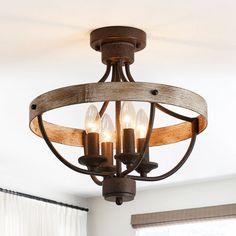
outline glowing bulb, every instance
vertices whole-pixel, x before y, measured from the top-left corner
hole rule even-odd
[[[144,110],[142,109],[140,109],[137,114],[136,121],[136,129],[135,127],[136,134],[136,138],[145,138],[146,136],[148,125],[148,118]]]
[[[114,126],[111,118],[108,114],[104,114],[102,118],[101,125],[101,142],[114,142],[114,135],[115,137]]]
[[[135,125],[135,118],[136,114],[135,109],[132,103],[133,102],[123,102],[121,110],[120,121],[121,125],[123,129],[127,129],[131,128],[134,129]]]
[[[85,127],[86,133],[100,133],[101,120],[97,109],[95,105],[90,105],[87,110],[85,117]]]

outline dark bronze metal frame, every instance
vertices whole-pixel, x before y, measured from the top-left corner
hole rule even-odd
[[[190,91],[176,87],[159,84],[145,83],[135,82],[130,72],[130,65],[134,60],[134,53],[144,48],[146,44],[146,33],[136,28],[117,26],[97,29],[91,33],[91,47],[102,53],[102,61],[107,67],[103,77],[96,83],[72,86],[51,91],[40,96],[33,100],[30,106],[30,128],[36,134],[43,137],[48,146],[54,154],[61,162],[74,171],[84,174],[90,175],[93,181],[97,184],[103,187],[103,194],[105,198],[110,201],[115,201],[119,206],[124,201],[128,201],[133,200],[135,193],[135,180],[148,181],[158,181],[166,178],[172,175],[185,163],[192,151],[197,135],[205,129],[207,125],[207,108],[205,100],[198,95]],[[50,110],[65,106],[76,104],[92,102],[104,102],[98,114],[103,115],[111,101],[115,102],[116,122],[116,141],[115,168],[96,168],[104,161],[104,157],[94,157],[87,161],[86,156],[80,158],[79,162],[87,166],[86,170],[70,163],[57,151],[51,142],[58,142],[66,145],[83,146],[87,144],[83,142],[86,133],[82,130],[58,126],[42,120],[42,114]],[[120,121],[121,101],[140,101],[150,103],[150,111],[148,128],[143,149],[138,155],[134,154],[132,163],[128,165],[126,170],[122,171],[123,154],[121,148],[121,132]],[[185,154],[178,164],[168,172],[158,176],[147,176],[148,172],[157,167],[157,164],[152,162],[142,163],[146,153],[148,146],[155,146],[178,142],[190,138],[192,139]],[[167,127],[154,129],[153,126],[156,109],[176,118],[184,121],[184,123]],[[160,103],[178,106],[192,110],[200,115],[197,117],[187,117],[176,113],[160,105]],[[145,175],[130,175],[130,173],[138,168],[145,169]],[[111,72],[111,82],[106,82]],[[96,177],[101,176],[104,178],[102,182]],[[172,129],[176,131],[180,135],[175,135]],[[169,134],[168,139],[164,138],[167,133]],[[123,71],[123,66],[125,69],[125,74]]]

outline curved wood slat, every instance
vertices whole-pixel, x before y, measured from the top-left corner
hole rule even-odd
[[[30,109],[30,120],[43,113],[57,108],[77,104],[93,102],[116,101],[137,101],[155,103],[167,104],[176,106],[191,110],[202,115],[207,119],[207,106],[205,100],[200,96],[195,93],[188,90],[172,86],[160,84],[136,82],[134,83],[112,82],[108,82],[104,83],[94,83],[71,86],[58,89],[45,93],[34,99],[30,106],[35,109]],[[158,90],[158,95],[152,93],[154,90]]]
[[[191,122],[184,122],[179,124],[165,127],[158,128],[154,128],[151,136],[149,145],[150,147],[154,146],[158,146],[170,144],[185,140],[191,138],[192,133],[191,130]],[[80,129],[71,128],[57,125],[44,121],[43,122],[49,138],[52,142],[54,142],[66,145],[74,146],[83,147],[83,134],[84,130]],[[35,118],[30,125],[31,130],[38,136],[42,137],[40,132],[37,118]],[[199,129],[199,133],[205,129],[206,125],[206,121],[203,116],[198,116]]]
[[[38,123],[37,116],[54,109],[70,105],[90,102],[113,101],[121,101],[125,99],[127,101],[140,101],[154,103],[161,103],[179,106],[201,114],[197,117],[199,122],[199,133],[205,129],[207,125],[207,108],[205,100],[200,96],[190,91],[176,87],[159,84],[134,82],[136,83],[108,82],[106,83],[96,83],[71,86],[51,91],[40,96],[33,100],[30,107],[30,127],[33,132],[38,135],[41,136]],[[191,126],[188,121],[180,124],[154,129],[151,136],[150,146],[156,146],[174,143],[187,139],[191,137]],[[61,126],[44,121],[44,124],[47,130],[49,139],[53,142],[75,146],[83,146],[83,130]],[[159,91],[157,95],[152,94],[152,91],[157,89]]]

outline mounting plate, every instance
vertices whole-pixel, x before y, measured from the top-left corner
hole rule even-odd
[[[103,44],[110,43],[129,43],[133,45],[134,45],[134,52],[139,51],[145,48],[146,44],[146,33],[142,30],[137,28],[125,26],[110,26],[108,27],[104,27],[96,29],[90,33],[90,45],[93,49],[97,51],[101,51],[101,47]]]

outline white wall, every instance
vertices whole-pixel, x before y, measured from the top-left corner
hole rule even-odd
[[[154,190],[149,190],[138,192],[134,201],[132,202],[126,203],[121,206],[117,206],[113,203],[108,202],[100,197],[92,198],[88,199],[89,214],[88,215],[88,236],[132,236],[134,232],[130,225],[131,214],[154,212],[198,207],[209,206],[224,204],[236,203],[236,178],[230,178],[228,179],[190,184],[185,184],[180,186],[156,189]]]

